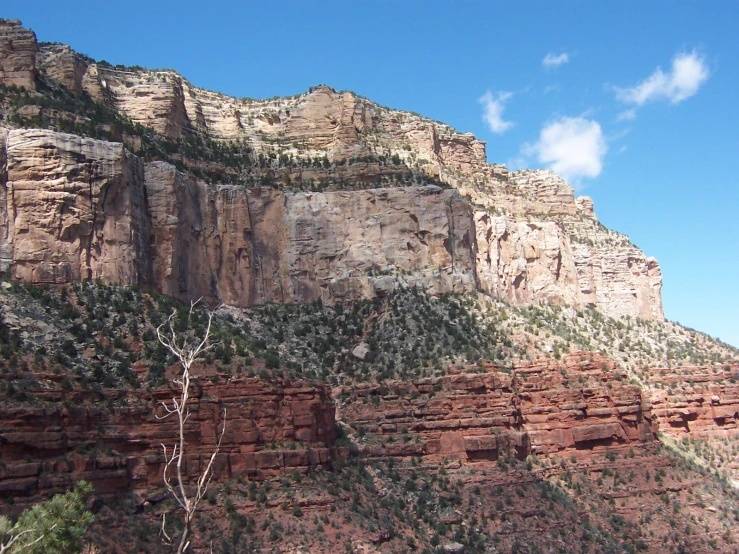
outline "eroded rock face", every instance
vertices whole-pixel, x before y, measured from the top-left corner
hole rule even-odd
[[[506,298],[517,304],[528,304],[543,300],[581,306],[582,300],[577,289],[578,279],[575,263],[562,227],[554,221],[518,220],[481,211],[475,213],[475,225],[477,236],[477,272],[481,289],[488,293]]]
[[[7,168],[6,149],[8,130],[0,127],[0,271],[4,272],[8,270],[12,262],[12,253],[8,242],[9,234],[8,205],[7,200]]]
[[[132,251],[145,257],[149,227],[152,233],[151,258],[135,278],[131,273],[132,255],[103,238],[100,255],[83,244],[70,246],[71,234],[87,235],[86,225],[101,224],[94,207],[99,199],[87,200],[82,190],[88,169],[122,154],[124,190],[141,191],[140,163],[119,145],[98,146],[90,165],[74,169],[75,156],[87,164],[86,141],[57,140],[65,145],[61,166],[18,148],[11,161],[14,167],[29,171],[30,179],[15,172],[5,190],[0,187],[0,267],[13,266],[16,277],[41,282],[59,282],[96,275],[112,282],[151,281],[160,291],[185,299],[202,297],[239,306],[265,302],[349,301],[385,293],[402,283],[423,287],[433,293],[483,291],[519,304],[548,301],[581,307],[592,306],[611,316],[631,315],[649,319],[663,319],[660,269],[624,236],[600,226],[588,197],[576,198],[570,185],[548,170],[509,171],[504,166],[488,164],[484,142],[413,113],[385,108],[355,94],[320,86],[295,97],[264,100],[237,99],[195,87],[173,71],[122,70],[94,62],[61,45],[44,46],[37,54],[35,36],[13,21],[0,24],[0,48],[5,48],[2,82],[33,81],[37,66],[43,78],[60,83],[79,95],[86,94],[172,139],[195,133],[211,139],[242,142],[259,155],[282,154],[311,162],[286,169],[284,180],[337,180],[362,186],[379,186],[401,167],[453,189],[401,188],[323,193],[294,193],[208,184],[156,162],[147,166],[145,210],[139,193],[133,194],[125,219],[114,242],[119,245],[128,224]],[[25,191],[29,180],[43,185],[44,209],[36,207],[36,196]],[[97,260],[111,255],[123,268]],[[40,247],[52,248],[60,241],[59,252],[43,254]]]
[[[284,193],[276,190],[207,185],[181,173],[169,164],[155,162],[146,166],[146,179],[151,225],[154,286],[178,298],[196,298],[203,295],[238,307],[267,302],[309,302],[319,299],[329,302],[365,299],[392,290],[399,281],[396,273],[410,273],[405,280],[438,293],[475,291],[472,224],[471,210],[455,191],[429,187],[415,187],[324,193]]]
[[[30,30],[23,28],[20,21],[0,19],[0,82],[4,85],[13,85],[26,88],[28,90],[35,90],[35,81],[36,73],[35,58],[38,47],[35,34]]]
[[[92,482],[99,494],[109,494],[127,491],[149,491],[161,488],[162,463],[161,444],[175,444],[179,427],[175,419],[157,419],[161,415],[151,407],[153,403],[171,399],[172,391],[163,387],[141,402],[131,402],[131,407],[109,410],[99,404],[66,408],[13,408],[5,411],[0,427],[0,435],[3,445],[0,473],[0,496],[10,493],[19,498],[65,491],[81,478]],[[228,418],[221,450],[215,465],[216,478],[223,481],[236,476],[262,479],[327,463],[335,456],[346,455],[341,450],[331,449],[336,433],[333,402],[326,387],[281,381],[270,383],[253,378],[217,385],[206,383],[192,401],[191,417],[186,428],[190,449],[184,463],[184,472],[193,480],[197,478],[203,452],[212,452],[222,425],[224,407]],[[123,453],[118,456],[79,456],[74,453],[92,445]],[[125,400],[125,391],[110,391],[111,399]],[[27,452],[34,452],[33,462],[25,462]],[[101,428],[105,429],[104,439],[98,435]],[[84,399],[79,397],[74,404],[81,404]],[[52,393],[53,399],[60,400],[57,393]]]
[[[512,373],[503,373],[492,367],[482,374],[465,374],[406,382],[400,381],[335,390],[335,397],[347,396],[354,401],[338,407],[339,417],[368,436],[360,450],[365,456],[420,456],[433,460],[452,457],[469,462],[495,461],[500,457],[524,458],[533,453],[588,452],[595,448],[642,443],[657,430],[649,401],[638,386],[620,382],[625,376],[608,360],[598,355],[583,353],[567,356],[560,365],[549,362],[517,367]]]
[[[252,378],[213,383],[206,379],[198,379],[192,399],[192,414],[186,428],[190,450],[183,469],[193,479],[205,454],[210,452],[223,423],[223,408],[227,413],[226,431],[215,469],[216,480],[263,479],[312,469],[352,455],[368,459],[393,457],[422,459],[424,463],[484,464],[510,458],[524,459],[531,454],[549,454],[586,461],[612,450],[626,453],[630,447],[644,446],[658,430],[676,438],[735,436],[739,428],[739,386],[712,383],[717,377],[707,368],[684,368],[697,382],[676,389],[645,391],[626,380],[626,374],[607,358],[595,353],[580,352],[567,355],[562,360],[537,362],[504,371],[490,363],[475,372],[406,381],[387,381],[327,389],[327,385],[279,379],[273,382]],[[100,402],[88,403],[83,392],[71,393],[57,389],[38,393],[42,400],[56,402],[56,408],[23,406],[7,408],[0,424],[1,456],[0,495],[12,494],[18,502],[68,489],[79,479],[91,480],[100,494],[131,491],[156,495],[161,486],[162,457],[160,444],[173,444],[179,431],[175,420],[160,420],[159,401],[171,399],[173,391],[165,387],[149,391],[106,391],[113,409]],[[337,424],[341,424],[355,442],[354,454],[346,447],[336,447]],[[97,454],[77,454],[95,446]],[[119,453],[115,456],[101,455],[107,448]],[[672,371],[666,379],[681,382]]]
[[[52,80],[60,83],[78,96],[82,94],[84,89],[82,83],[89,64],[79,55],[66,45],[54,44],[40,48],[36,56],[36,68]]]
[[[664,319],[660,290],[662,285],[661,271],[655,258],[647,258],[638,248],[595,248],[576,244],[572,246],[581,298],[585,303],[596,307],[608,315],[615,317],[630,315],[648,319]]]
[[[18,279],[43,283],[62,283],[84,279],[100,279],[106,282],[131,284],[149,281],[150,272],[149,237],[143,186],[143,167],[139,160],[126,151],[121,144],[82,138],[77,136],[41,130],[11,130],[7,139],[7,185],[6,200],[8,224],[7,247],[11,253],[13,274]]]
[[[375,275],[391,269],[393,274],[409,274],[408,284],[417,284],[435,293],[463,292],[475,290],[473,249],[474,243],[472,215],[469,205],[461,199],[456,191],[429,186],[349,192],[321,193],[301,193],[286,195],[289,245],[285,256],[296,301],[310,301],[319,298],[326,300],[350,300],[359,290],[362,298],[372,298],[378,293],[388,293],[400,279],[395,276],[390,279]]]
[[[736,383],[736,377],[739,373],[739,363],[734,361],[724,364],[722,371],[710,366],[657,367],[649,369],[649,383],[653,387],[650,392],[654,408],[654,413],[658,420],[663,433],[676,437],[684,435],[694,438],[736,437],[739,433],[739,387]]]
[[[267,302],[340,302],[367,299],[390,292],[400,284],[419,286],[434,294],[480,290],[518,304],[548,301],[581,307],[591,305],[612,316],[634,315],[649,319],[662,317],[660,267],[621,236],[598,225],[586,201],[576,205],[570,188],[558,182],[542,189],[532,185],[521,202],[545,203],[561,217],[504,212],[497,208],[479,209],[458,190],[429,186],[326,192],[285,192],[274,189],[209,184],[162,162],[143,164],[120,144],[42,130],[15,130],[0,134],[0,145],[7,160],[7,183],[0,190],[0,259],[21,280],[57,283],[90,278],[119,283],[151,283],[160,291],[184,300],[201,298],[242,307]]]

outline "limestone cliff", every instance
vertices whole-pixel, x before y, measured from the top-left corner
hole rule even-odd
[[[662,319],[661,274],[656,260],[647,257],[624,236],[604,228],[596,218],[590,198],[575,198],[572,188],[553,173],[542,170],[509,172],[504,166],[488,164],[484,143],[447,125],[404,111],[388,109],[357,95],[320,86],[293,97],[264,100],[238,99],[199,89],[174,72],[117,67],[95,62],[61,45],[36,45],[34,34],[7,20],[0,27],[0,48],[4,54],[0,82],[31,87],[35,79],[70,90],[77,98],[90,98],[157,132],[170,152],[193,138],[240,151],[253,164],[219,183],[188,167],[161,162],[161,150],[142,147],[142,139],[107,124],[104,134],[126,143],[95,141],[47,131],[0,132],[0,161],[7,155],[7,177],[0,171],[0,265],[13,267],[15,277],[44,283],[95,277],[114,282],[153,284],[157,289],[180,298],[203,297],[240,306],[266,302],[347,301],[383,294],[402,283],[420,286],[437,293],[478,290],[522,304],[544,301],[597,308],[608,315]],[[75,129],[88,129],[95,121],[76,115]],[[200,155],[189,151],[167,159],[179,163]],[[48,116],[51,128],[64,118],[58,109]],[[28,113],[39,119],[48,109],[43,106]],[[412,181],[398,181],[399,170],[408,172]],[[312,184],[294,188],[294,181]]]
[[[111,282],[131,284],[148,280],[150,259],[148,253],[148,224],[145,213],[142,163],[121,145],[41,130],[11,130],[7,140],[7,186],[6,199],[7,237],[4,247],[11,254],[13,275],[17,278],[33,282],[60,283],[84,279],[100,279]]]
[[[455,191],[429,187],[414,187],[326,193],[287,193],[269,189],[245,189],[232,186],[209,186],[179,172],[167,164],[155,162],[146,165],[146,179],[150,210],[155,287],[175,297],[197,297],[202,294],[238,307],[267,302],[347,301],[373,297],[379,292],[388,292],[398,280],[390,274],[406,273],[406,280],[437,292],[471,291],[475,289],[471,210]]]

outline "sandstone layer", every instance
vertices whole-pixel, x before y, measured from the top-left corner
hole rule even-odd
[[[120,144],[82,138],[77,136],[40,130],[11,130],[7,140],[7,165],[6,202],[2,210],[8,222],[6,244],[11,256],[13,272],[16,278],[39,283],[62,283],[84,279],[96,279],[125,284],[132,284],[148,280],[150,259],[148,253],[149,241],[143,185],[143,165]]]
[[[390,382],[337,392],[355,400],[339,408],[340,417],[355,428],[363,438],[360,451],[369,456],[420,456],[431,459],[456,458],[469,462],[494,461],[500,458],[525,458],[531,454],[551,454],[569,452],[575,455],[580,451],[642,443],[657,430],[650,403],[638,386],[622,383],[624,376],[607,359],[591,354],[569,355],[561,365],[548,363],[517,367],[512,374],[495,371],[405,382]]]
[[[191,448],[184,468],[193,477],[211,451],[226,410],[227,426],[216,470],[219,481],[239,477],[259,480],[314,468],[354,454],[366,458],[420,458],[425,463],[456,460],[467,465],[537,455],[550,455],[587,460],[596,453],[642,446],[659,430],[676,436],[726,436],[737,433],[737,386],[698,388],[686,391],[683,399],[653,393],[651,398],[637,386],[627,382],[624,373],[598,354],[579,353],[566,356],[562,361],[522,365],[509,372],[488,364],[481,373],[461,373],[444,377],[340,387],[331,394],[326,386],[281,380],[235,379],[219,384],[201,381],[194,398],[193,414],[185,429]],[[65,490],[81,477],[93,482],[102,494],[132,490],[142,492],[160,488],[162,462],[161,445],[175,442],[177,422],[157,419],[158,402],[172,397],[170,389],[162,388],[134,398],[131,392],[107,391],[110,409],[103,404],[88,405],[81,396],[66,397],[63,391],[40,393],[42,398],[59,403],[57,407],[16,407],[8,409],[0,425],[3,464],[0,468],[0,495],[13,495],[18,499]],[[338,424],[348,431],[356,448],[337,447]]]

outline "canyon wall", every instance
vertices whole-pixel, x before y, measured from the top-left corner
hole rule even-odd
[[[89,403],[85,397],[67,397],[61,390],[39,395],[58,404],[54,407],[16,407],[5,410],[0,429],[3,462],[0,466],[0,497],[12,496],[22,499],[68,490],[79,479],[89,480],[101,494],[131,491],[143,492],[161,488],[163,461],[161,444],[174,445],[180,429],[175,418],[157,419],[165,414],[158,402],[172,399],[172,391],[165,388],[135,395],[129,391],[106,391],[111,408],[104,403]],[[224,480],[236,476],[262,479],[328,463],[334,455],[347,455],[341,450],[331,449],[336,435],[333,401],[326,386],[280,381],[268,383],[253,378],[218,384],[204,382],[191,402],[192,411],[185,430],[189,446],[182,470],[194,480],[213,451],[223,424],[224,408],[226,412],[226,428],[215,467],[216,478]]]
[[[340,390],[338,397],[352,398],[349,403],[339,406],[338,417],[356,429],[360,437],[360,452],[369,457],[400,456],[420,456],[430,459],[456,458],[466,462],[493,461],[502,458],[524,458],[531,454],[577,455],[596,449],[644,443],[658,429],[649,401],[638,386],[626,383],[624,374],[607,359],[597,355],[582,353],[568,356],[560,363],[547,362],[518,367],[509,374],[488,365],[484,373],[473,373],[403,382],[386,382],[381,385],[370,384]]]
[[[386,108],[357,95],[320,86],[293,97],[266,100],[238,99],[197,88],[173,71],[113,67],[78,54],[63,44],[37,44],[34,33],[6,19],[0,23],[0,83],[33,89],[37,81],[101,103],[171,139],[192,136],[248,147],[254,156],[308,161],[306,173],[345,184],[346,191],[304,192],[208,183],[162,162],[143,162],[120,144],[42,130],[0,129],[0,269],[11,269],[16,278],[51,284],[90,278],[119,283],[148,285],[182,299],[199,298],[241,306],[267,302],[348,301],[374,297],[402,284],[423,287],[434,293],[482,291],[522,305],[544,301],[597,308],[607,315],[663,319],[660,269],[624,236],[602,227],[595,216],[590,198],[575,198],[573,189],[553,172],[537,170],[510,172],[503,165],[488,164],[485,143],[445,125],[410,112]],[[400,169],[441,185],[360,190]]]
[[[20,21],[0,19],[0,83],[4,85],[11,85],[31,90],[35,90],[36,68],[36,57],[38,46],[35,34],[30,30],[23,28]]]
[[[253,480],[306,471],[351,455],[368,459],[394,457],[419,459],[432,464],[445,460],[471,464],[554,454],[562,458],[588,459],[609,450],[624,452],[650,441],[658,430],[675,437],[719,437],[737,434],[737,386],[702,384],[677,392],[645,391],[633,384],[615,364],[599,354],[583,352],[566,355],[559,361],[542,361],[505,370],[488,363],[472,372],[441,377],[336,387],[332,392],[327,385],[284,380],[234,379],[217,383],[198,379],[192,415],[185,429],[190,447],[184,468],[193,477],[213,450],[226,411],[227,425],[215,471],[218,479],[244,478]],[[39,399],[54,402],[43,407],[21,406],[7,408],[0,424],[3,463],[0,467],[0,496],[13,495],[17,502],[70,488],[77,479],[90,480],[103,495],[130,490],[156,496],[161,487],[162,456],[161,444],[173,444],[179,431],[176,421],[156,419],[163,414],[159,401],[171,399],[172,391],[165,387],[150,391],[105,391],[107,402],[88,402],[84,392],[67,392],[57,389],[39,393]],[[341,426],[351,436],[352,448],[336,443]],[[135,367],[137,372],[146,372],[146,367]]]
[[[231,305],[242,306],[267,302],[308,302],[318,299],[331,302],[369,298],[392,287],[396,281],[375,274],[390,268],[414,274],[407,279],[439,293],[474,290],[474,261],[472,257],[471,210],[455,191],[429,187],[414,187],[326,193],[286,193],[271,189],[247,189],[231,186],[208,186],[174,169],[171,165],[156,162],[146,165],[146,179],[150,209],[155,287],[175,297],[197,297],[202,294]]]
[[[13,130],[8,133],[6,153],[7,175],[0,221],[7,220],[3,249],[10,253],[14,277],[32,282],[57,283],[93,279],[126,284],[147,282],[150,272],[149,239],[143,183],[143,164],[119,144],[83,138],[73,135],[37,130]]]
[[[556,220],[500,214],[479,208],[457,190],[430,186],[324,192],[287,192],[271,189],[208,184],[163,162],[143,163],[119,144],[49,130],[10,130],[0,142],[6,170],[0,196],[0,250],[4,267],[11,267],[15,278],[41,283],[62,283],[86,278],[115,283],[151,285],[161,292],[183,299],[204,298],[242,307],[267,302],[353,301],[386,293],[400,284],[422,287],[435,294],[480,290],[522,304],[545,300],[578,306],[593,305],[609,315],[636,315],[647,318],[662,318],[659,267],[633,247],[590,247],[572,242],[565,223]]]

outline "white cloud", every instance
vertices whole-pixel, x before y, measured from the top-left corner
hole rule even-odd
[[[524,145],[523,152],[528,155],[534,155],[540,163],[545,165],[571,183],[576,185],[583,178],[595,178],[602,172],[603,159],[607,151],[607,144],[600,125],[597,121],[581,117],[562,117],[555,121],[544,126],[540,133],[539,139],[534,145]]]
[[[630,121],[635,119],[636,117],[636,109],[631,108],[633,109],[629,109],[622,112],[617,115],[617,121]]]
[[[617,98],[623,102],[642,106],[648,102],[661,101],[668,101],[673,104],[677,104],[686,99],[696,94],[701,86],[706,82],[710,73],[705,61],[697,52],[678,54],[672,61],[672,67],[670,72],[666,73],[659,67],[647,78],[632,88],[616,89]]]
[[[511,128],[514,124],[503,119],[504,106],[505,102],[513,96],[511,92],[500,92],[494,96],[489,90],[478,100],[483,106],[483,120],[488,126],[493,133],[502,134]]]
[[[547,54],[542,61],[542,65],[547,69],[551,68],[555,68],[568,62],[569,60],[569,55],[565,52],[557,55],[550,53]]]

